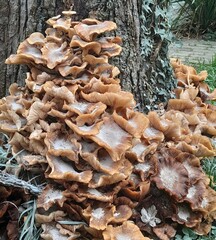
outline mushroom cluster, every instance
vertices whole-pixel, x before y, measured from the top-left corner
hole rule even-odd
[[[93,239],[116,240],[126,239],[135,240],[145,240],[155,236],[163,240],[172,238],[176,232],[176,225],[181,224],[193,228],[202,235],[208,233],[212,222],[216,217],[216,194],[209,186],[209,180],[205,175],[200,165],[200,159],[205,156],[214,156],[216,152],[207,134],[212,136],[216,136],[216,113],[198,97],[201,87],[191,85],[195,78],[187,82],[182,81],[182,86],[176,90],[177,99],[169,100],[168,110],[161,115],[151,111],[148,115],[133,110],[136,104],[132,94],[122,90],[117,76],[119,72],[118,68],[108,63],[109,58],[119,55],[121,39],[117,37],[106,37],[106,32],[116,29],[116,24],[110,21],[101,22],[95,19],[85,19],[80,22],[72,21],[73,11],[65,11],[62,16],[53,17],[46,22],[51,26],[45,30],[45,35],[37,32],[30,35],[19,47],[16,54],[11,56],[6,60],[6,64],[27,64],[29,68],[24,88],[12,83],[9,90],[10,95],[0,100],[0,130],[10,137],[10,143],[14,155],[24,149],[16,158],[20,166],[30,171],[36,166],[40,173],[45,176],[47,184],[37,201],[36,223],[43,228],[41,239]],[[205,97],[213,99],[207,88]]]
[[[199,158],[215,156],[216,152],[213,142],[216,136],[216,109],[214,105],[207,103],[207,100],[216,100],[216,90],[211,92],[207,84],[203,82],[206,79],[207,75],[206,71],[203,71],[197,75],[194,68],[181,64],[179,60],[172,59],[171,63],[173,67],[175,75],[178,80],[178,86],[175,90],[176,99],[170,99],[168,102],[166,111],[161,114],[157,114],[156,112],[149,112],[148,118],[152,127],[158,131],[157,137],[160,138],[162,131],[167,146],[171,147],[175,147],[180,150],[193,154]]]

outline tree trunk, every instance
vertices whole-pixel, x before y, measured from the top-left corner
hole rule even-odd
[[[23,40],[31,33],[35,31],[43,32],[45,25],[45,20],[60,13],[64,9],[69,9],[72,4],[73,10],[77,11],[76,19],[82,19],[88,17],[94,17],[100,20],[112,20],[117,23],[118,28],[115,34],[122,37],[123,41],[123,51],[121,55],[113,60],[114,64],[119,67],[121,73],[120,77],[123,89],[133,93],[138,104],[139,110],[147,111],[151,108],[156,108],[158,103],[167,101],[171,96],[171,90],[174,88],[175,84],[167,55],[168,47],[168,42],[166,34],[168,29],[167,20],[164,13],[165,4],[163,0],[99,0],[41,0],[0,0],[0,11],[3,24],[1,25],[0,66],[0,76],[1,80],[0,93],[1,97],[5,95],[6,91],[11,83],[16,82],[20,84],[24,83],[26,69],[22,66],[8,66],[4,65],[4,60],[11,54],[16,52],[19,42]]]
[[[46,24],[46,20],[50,17],[60,13],[64,9],[63,4],[64,6],[63,0],[6,0],[0,0],[0,12],[1,16],[0,29],[0,97],[3,97],[7,92],[8,88],[10,84],[16,82],[20,85],[23,85],[25,81],[27,68],[25,66],[5,65],[5,59],[16,52],[20,42],[24,40],[27,36],[36,31],[42,32],[45,28]]]

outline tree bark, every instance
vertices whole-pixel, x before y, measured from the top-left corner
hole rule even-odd
[[[94,17],[100,20],[112,20],[117,23],[118,28],[115,34],[122,37],[123,41],[123,51],[120,57],[115,58],[113,62],[121,71],[120,79],[124,90],[129,91],[133,93],[138,104],[139,110],[147,111],[156,108],[158,103],[165,102],[170,98],[172,94],[171,90],[174,88],[175,84],[167,55],[168,47],[168,40],[162,36],[167,31],[166,17],[163,15],[164,1],[158,0],[75,0],[18,0],[0,0],[0,12],[3,19],[3,23],[0,27],[1,28],[0,65],[0,79],[1,77],[0,93],[1,97],[5,95],[8,88],[11,83],[16,82],[20,85],[24,83],[26,69],[22,66],[5,66],[4,61],[10,54],[15,53],[19,43],[25,39],[29,34],[35,31],[43,32],[45,25],[45,20],[60,13],[64,9],[69,9],[71,5],[77,13],[77,20],[89,17]]]
[[[0,29],[0,97],[2,97],[6,94],[9,87],[11,83],[17,82],[19,85],[23,85],[25,81],[27,68],[25,66],[5,65],[5,59],[16,52],[20,42],[24,40],[27,36],[36,31],[43,32],[47,23],[45,21],[50,17],[60,13],[64,9],[63,4],[64,6],[63,0],[0,0],[0,12],[1,16]]]

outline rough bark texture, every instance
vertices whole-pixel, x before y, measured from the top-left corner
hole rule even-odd
[[[0,28],[0,97],[3,97],[11,83],[16,82],[19,84],[24,84],[24,82],[26,75],[25,73],[27,69],[23,66],[8,66],[4,64],[5,59],[11,54],[16,52],[19,43],[25,39],[29,35],[33,32],[38,31],[42,31],[45,27],[46,23],[45,21],[50,17],[60,13],[63,8],[63,0],[10,0],[6,1],[4,0],[0,0],[0,13],[1,17]]]
[[[168,42],[159,35],[154,29],[165,28],[157,21],[165,22],[166,20],[159,16],[160,11],[155,18],[154,13],[159,11],[157,6],[160,2],[162,8],[161,1],[157,0],[148,1],[140,0],[71,0],[67,1],[61,0],[0,0],[0,10],[2,21],[1,27],[0,62],[0,77],[1,81],[0,86],[0,96],[4,96],[10,84],[16,82],[20,84],[24,83],[26,68],[17,66],[8,66],[4,65],[4,60],[11,54],[16,52],[19,42],[23,40],[31,33],[35,31],[43,31],[45,27],[45,20],[52,16],[59,14],[64,9],[68,9],[72,4],[77,12],[77,19],[89,17],[95,17],[101,20],[112,20],[117,23],[118,29],[115,34],[121,36],[123,40],[123,54],[114,60],[114,64],[120,68],[121,73],[120,77],[124,90],[130,91],[134,94],[140,109],[147,111],[150,107],[155,108],[157,103],[165,101],[170,98],[171,90],[174,86],[174,81],[168,64],[167,53]]]

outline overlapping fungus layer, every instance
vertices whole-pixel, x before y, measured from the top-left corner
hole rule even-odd
[[[119,240],[123,239],[140,240],[156,236],[160,239],[169,239],[175,235],[177,223],[193,228],[201,234],[207,234],[216,215],[216,194],[209,186],[209,180],[205,175],[200,165],[200,159],[207,156],[215,156],[215,149],[209,136],[216,137],[216,113],[214,107],[203,102],[208,99],[215,99],[215,93],[211,93],[206,85],[202,82],[206,77],[205,72],[199,75],[191,68],[172,61],[180,85],[176,91],[177,98],[169,101],[167,111],[160,115],[151,111],[147,116],[134,110],[135,102],[131,93],[122,91],[117,76],[119,72],[118,68],[108,63],[108,59],[120,54],[121,50],[119,37],[107,37],[104,33],[116,29],[116,24],[110,21],[101,22],[95,19],[87,19],[77,22],[71,20],[72,12],[63,12],[63,17],[57,16],[48,20],[49,27],[44,34],[33,32],[19,47],[17,53],[6,60],[7,64],[27,64],[29,68],[25,87],[22,88],[13,83],[9,89],[10,95],[0,100],[0,118],[1,130],[9,135],[14,155],[24,148],[26,150],[19,155],[19,165],[28,169],[37,165],[49,182],[37,202],[38,211],[35,219],[42,227],[41,239],[92,239]]]

